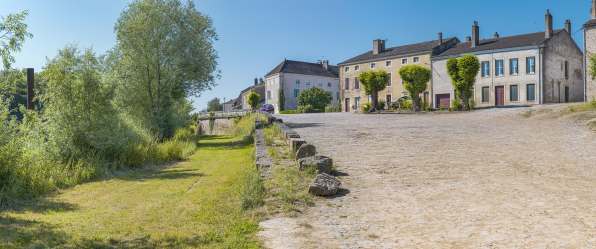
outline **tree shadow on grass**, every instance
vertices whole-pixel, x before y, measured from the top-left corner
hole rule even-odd
[[[0,215],[5,212],[8,211],[16,213],[28,213],[26,212],[40,213],[44,214],[50,212],[67,212],[79,210],[79,206],[76,204],[65,202],[59,201],[55,201],[47,197],[43,198],[30,200],[0,208]]]
[[[0,248],[49,248],[56,247],[60,245],[68,243],[72,238],[64,232],[59,231],[58,226],[43,222],[12,217],[5,215],[0,215]]]
[[[121,178],[122,180],[137,181],[142,181],[158,179],[159,180],[171,180],[189,178],[202,177],[206,175],[202,173],[197,173],[195,169],[173,169],[169,170],[157,170],[146,172],[139,174],[134,174],[122,177]]]

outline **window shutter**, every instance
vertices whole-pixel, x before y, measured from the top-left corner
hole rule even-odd
[[[391,86],[392,84],[392,82],[391,73],[387,73],[389,78],[387,85],[387,86]]]
[[[350,90],[349,85],[349,81],[350,83],[349,78],[345,78],[345,90]]]
[[[359,89],[359,82],[356,76],[355,78],[355,82],[354,80],[355,86],[354,84],[354,89]]]

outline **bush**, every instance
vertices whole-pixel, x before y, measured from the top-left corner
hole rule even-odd
[[[385,109],[386,103],[386,101],[384,100],[379,100],[379,103],[378,101],[379,106],[381,109]]]
[[[420,103],[420,110],[425,111],[431,111],[431,108],[428,102],[422,101]]]
[[[367,103],[363,103],[361,106],[361,111],[362,113],[366,113],[370,110],[371,106],[371,103],[369,102],[365,102]]]
[[[402,109],[410,110],[412,107],[412,101],[410,100],[407,100],[403,101],[401,105]]]
[[[299,105],[297,108],[296,114],[297,113],[312,113],[314,112],[314,108],[310,105]]]
[[[441,111],[445,110],[445,104],[441,103],[443,104],[439,104],[441,105],[439,107]]]
[[[462,101],[461,100],[456,98],[457,99],[452,99],[451,101],[451,105],[450,110],[454,111],[458,111],[462,109],[463,105]]]
[[[326,113],[333,112],[341,112],[341,110],[339,106],[329,106],[331,107],[326,107],[325,110]]]
[[[286,111],[281,111],[280,114],[296,114],[296,110],[288,110]]]
[[[468,102],[468,110],[473,110],[475,108],[476,104],[474,99],[469,99]]]
[[[596,108],[596,97],[592,97],[590,103],[593,108]]]

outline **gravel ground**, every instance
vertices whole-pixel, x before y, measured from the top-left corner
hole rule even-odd
[[[256,234],[268,248],[596,248],[596,207],[595,134],[571,115],[562,117],[554,112],[537,111],[546,108],[561,109],[563,105],[551,105],[519,108],[489,109],[457,114],[367,115],[343,113],[299,115],[276,115],[309,142],[315,145],[319,153],[332,157],[339,173],[343,188],[337,196],[316,199],[316,205],[293,217],[276,217],[261,223],[265,230]],[[522,116],[530,109],[534,110],[533,117]]]

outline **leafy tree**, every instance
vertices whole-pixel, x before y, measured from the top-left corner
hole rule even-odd
[[[22,114],[18,110],[18,106],[22,105],[26,106],[27,102],[27,86],[26,69],[21,70],[11,69],[7,69],[0,72],[0,98],[6,101],[10,101],[9,108],[11,115],[16,115],[18,120],[22,119]]]
[[[589,75],[593,78],[596,78],[596,54],[592,53],[591,53],[587,55],[586,56],[589,62],[587,63],[589,64],[588,69],[589,69],[588,74]]]
[[[427,68],[419,65],[408,65],[400,68],[398,74],[399,72],[400,77],[404,82],[404,87],[408,92],[413,101],[412,102],[412,109],[419,110],[420,103],[419,94],[423,92],[427,89],[427,82],[431,80],[432,75],[431,70]]]
[[[450,58],[446,63],[447,71],[452,81],[452,84],[457,92],[456,99],[462,99],[462,106],[461,110],[469,108],[469,103],[468,99],[470,98],[472,93],[470,89],[474,86],[475,81],[480,68],[480,64],[477,57],[471,54],[468,54],[458,59],[454,58]]]
[[[251,92],[248,96],[247,102],[252,108],[253,109],[257,109],[258,106],[260,101],[260,95],[254,92]]]
[[[365,71],[359,74],[357,78],[360,83],[361,83],[366,94],[371,95],[372,102],[370,107],[369,112],[379,110],[378,97],[378,92],[383,90],[386,88],[389,78],[386,72],[382,70],[377,71]]]
[[[179,115],[185,115],[178,107],[183,107],[188,111],[188,104],[184,99],[191,96],[199,97],[203,91],[211,89],[220,72],[216,69],[218,56],[212,45],[217,37],[210,18],[196,10],[192,1],[182,5],[179,0],[134,0],[121,14],[114,28],[117,38],[117,45],[104,58],[106,66],[103,70],[116,72],[110,78],[120,84],[117,101],[119,107],[128,115],[145,125],[162,139],[171,137],[177,127],[181,125],[175,120],[188,120],[188,117],[183,118]]]
[[[311,105],[315,109],[320,110],[324,110],[327,105],[331,102],[333,97],[332,94],[320,88],[316,87],[312,87],[303,91],[299,94],[298,99],[299,103],[304,106]]]
[[[33,38],[33,34],[26,32],[28,25],[23,22],[25,18],[29,13],[27,9],[20,14],[10,14],[6,17],[0,17],[0,56],[2,59],[3,64],[6,69],[10,68],[15,59],[12,55],[13,52],[20,52],[23,44],[26,38]]]
[[[280,112],[283,111],[285,111],[285,96],[284,91],[281,87],[278,92],[278,108]]]
[[[206,112],[219,111],[223,111],[223,104],[221,103],[219,98],[215,97],[215,98],[211,100],[207,103],[207,107],[205,111]]]

